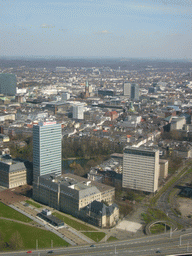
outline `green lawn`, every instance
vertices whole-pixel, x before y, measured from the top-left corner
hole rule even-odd
[[[51,239],[53,242],[53,247],[68,246],[69,244],[56,235],[49,231],[44,230],[34,227],[32,227],[28,225],[18,223],[6,220],[0,220],[0,232],[3,236],[3,240],[8,243],[12,235],[13,234],[17,231],[18,231],[21,238],[20,244],[22,244],[23,245],[19,248],[24,250],[31,249],[35,249],[36,247],[36,239],[38,239],[38,247],[41,248],[50,248],[51,246]]]
[[[168,231],[170,230],[170,227],[166,225],[166,228],[164,223],[156,223],[158,224],[154,224],[150,229],[151,233],[153,234],[164,233],[165,232],[165,228],[167,232]]]
[[[35,202],[30,200],[26,200],[25,202],[37,208],[40,208],[43,207],[39,204]]]
[[[109,242],[110,242],[118,240],[116,237],[111,236],[106,240]]]
[[[8,206],[0,202],[0,217],[3,217],[12,219],[21,221],[26,222],[31,222],[32,220],[24,215],[20,213]]]
[[[105,236],[106,234],[103,232],[81,232],[88,237],[96,242],[98,242],[102,240]]]
[[[75,229],[81,231],[97,231],[97,230],[89,226],[75,220],[70,218],[65,215],[60,214],[56,212],[54,212],[53,215],[60,219],[64,221],[64,223],[65,223]]]

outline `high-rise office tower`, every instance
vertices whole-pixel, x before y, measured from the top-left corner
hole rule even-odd
[[[124,96],[127,96],[129,100],[130,99],[135,100],[139,100],[139,86],[138,84],[124,83]]]
[[[0,94],[3,94],[9,96],[14,96],[16,93],[16,87],[17,83],[16,76],[14,74],[10,74],[2,73],[0,75]]]
[[[128,96],[126,97],[131,98],[131,83],[124,83],[124,89],[123,87],[124,92],[123,90],[124,96]]]
[[[141,148],[131,147],[126,147],[124,151],[123,158],[123,178],[122,185],[124,188],[128,188],[147,192],[153,192],[157,191],[158,187],[159,169],[159,150],[155,149],[140,147]]]
[[[34,125],[33,128],[33,182],[36,183],[38,182],[38,177],[42,175],[52,173],[54,172],[58,174],[61,174],[62,167],[61,166],[61,152],[62,154],[61,140],[62,136],[61,131],[61,124],[56,124],[56,122],[41,122],[37,125]]]
[[[132,84],[131,87],[131,99],[134,100],[139,100],[139,85],[137,84]]]

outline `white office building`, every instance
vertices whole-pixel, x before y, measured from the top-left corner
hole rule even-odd
[[[123,92],[125,97],[126,96],[129,98],[131,98],[131,83],[124,83]]]
[[[158,187],[159,169],[159,150],[155,149],[148,148],[142,147],[138,148],[134,147],[126,147],[124,151],[123,158],[123,176],[122,185],[124,188],[128,188],[147,192],[153,192],[157,191]]]
[[[73,117],[74,119],[83,120],[84,118],[84,104],[82,103],[77,103],[73,105]]]
[[[62,137],[61,128],[61,124],[56,124],[56,122],[41,122],[37,125],[34,125],[33,128],[33,181],[35,184],[38,180],[38,177],[47,174],[55,172],[55,173],[60,174],[62,169],[61,164],[61,156],[62,150],[61,141]]]

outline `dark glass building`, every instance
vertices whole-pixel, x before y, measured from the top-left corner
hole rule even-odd
[[[16,76],[14,74],[10,74],[2,73],[0,75],[0,94],[3,94],[7,96],[15,96],[16,92],[16,87],[17,83]]]

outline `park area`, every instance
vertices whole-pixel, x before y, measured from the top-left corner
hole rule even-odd
[[[18,202],[24,201],[28,201],[28,203],[32,204],[34,203],[28,200],[31,199],[27,196],[30,191],[30,187],[23,187],[16,190],[12,189],[12,190],[7,189],[0,192],[0,201],[1,199],[0,206],[0,251],[25,250],[31,249],[35,249],[38,242],[38,248],[50,248],[52,244],[55,247],[66,246],[70,245],[68,243],[53,233],[42,228],[35,227],[35,223],[29,218],[8,206]],[[38,204],[34,206],[38,207]]]

